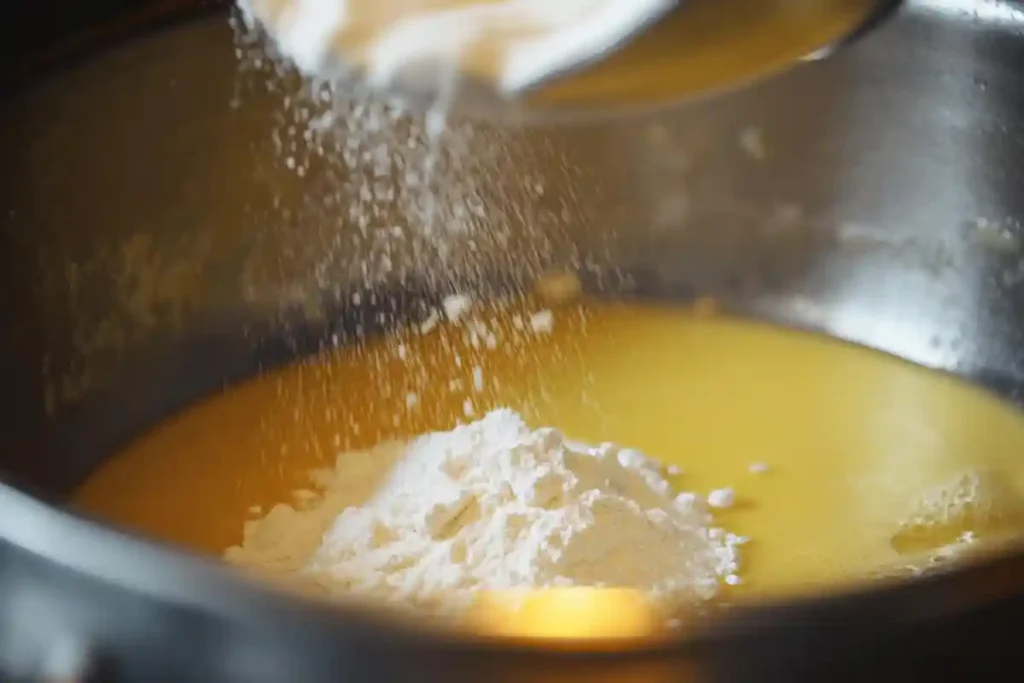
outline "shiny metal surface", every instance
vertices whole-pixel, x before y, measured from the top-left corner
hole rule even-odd
[[[266,79],[269,69],[221,18],[180,26],[124,45],[8,99],[0,108],[0,255],[0,310],[5,324],[0,365],[10,408],[0,415],[6,440],[0,477],[56,500],[121,443],[183,404],[270,365],[375,331],[417,312],[417,302],[459,287],[522,283],[546,267],[579,267],[596,293],[680,299],[712,294],[736,311],[835,335],[980,382],[1014,402],[1024,403],[1024,194],[1024,10],[1016,2],[916,0],[895,20],[846,52],[728,98],[641,117],[512,131],[461,122],[449,136],[434,194],[406,184],[392,201],[368,200],[383,130],[351,103],[325,136],[304,137],[305,124],[325,108],[301,103],[295,80]],[[480,680],[472,662],[431,646],[403,659],[395,640],[310,607],[244,587],[216,569],[77,519],[0,486],[0,635],[0,662],[35,671],[56,625],[74,626],[106,643],[124,643],[136,675],[155,661],[183,676],[200,662],[217,661],[219,680],[277,680],[299,669],[322,681],[348,665],[353,680],[393,680],[400,665],[431,660],[437,680]],[[854,599],[847,606],[881,639],[950,632],[917,645],[940,670],[969,653],[1004,659],[1016,651],[980,629],[998,618],[956,620],[981,603],[987,609],[1020,603],[982,599],[973,587],[1019,596],[1017,556],[973,582],[953,576],[930,588]],[[818,629],[777,631],[797,653],[810,635],[832,637],[830,613],[782,612],[747,622],[747,635],[804,622]],[[895,679],[903,660],[890,651],[888,673],[837,664],[851,680]],[[407,146],[381,169],[423,168],[425,150]],[[155,648],[175,633],[190,633],[191,660]],[[459,224],[467,229],[440,243],[422,227]],[[886,631],[885,605],[906,607],[907,620]],[[862,651],[829,648],[824,639],[818,651],[868,662]],[[563,678],[580,680],[607,665],[591,662]],[[774,661],[779,680],[813,680]],[[766,662],[751,640],[750,658],[732,657],[733,664]],[[272,614],[281,630],[252,626]],[[150,612],[174,615],[168,623],[150,621]],[[415,138],[418,123],[402,120],[401,128]],[[116,639],[118,624],[127,625],[132,639]],[[349,664],[361,652],[377,659]],[[1019,611],[1000,618],[1019,624]]]

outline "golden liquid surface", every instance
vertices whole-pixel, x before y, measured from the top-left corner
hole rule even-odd
[[[671,480],[681,489],[705,493],[714,488],[734,487],[738,504],[716,515],[721,526],[753,539],[744,549],[740,594],[759,595],[833,585],[902,561],[891,541],[900,521],[923,493],[970,469],[993,472],[1014,491],[1024,491],[1024,420],[1020,412],[965,384],[867,350],[764,325],[647,306],[590,303],[558,309],[549,335],[518,331],[513,311],[488,314],[494,349],[462,328],[443,327],[425,335],[411,333],[294,365],[224,392],[165,421],[101,467],[79,490],[74,504],[107,519],[201,552],[217,554],[240,541],[244,522],[309,485],[308,471],[332,465],[337,452],[370,446],[387,438],[447,428],[496,406],[516,407],[535,426],[555,425],[572,438],[593,442],[614,441],[684,469]],[[484,381],[483,391],[473,390],[474,368]],[[769,465],[766,474],[749,471],[755,461]]]

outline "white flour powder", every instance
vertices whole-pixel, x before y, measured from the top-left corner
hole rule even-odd
[[[674,6],[673,0],[238,0],[243,10],[265,23],[283,53],[305,72],[319,76],[339,66],[337,58],[341,54],[348,62],[360,62],[372,81],[386,82],[405,69],[431,63],[446,67],[464,61],[486,64],[499,89],[509,92],[520,90],[556,73],[604,53],[643,25]]]
[[[282,505],[246,527],[243,544],[226,552],[229,562],[285,577],[306,579],[330,593],[355,594],[455,615],[481,590],[577,585],[634,587],[646,591],[661,607],[673,611],[694,606],[715,596],[721,583],[736,583],[740,538],[713,527],[710,513],[693,493],[674,496],[658,465],[636,451],[607,444],[591,447],[569,441],[554,429],[531,430],[515,412],[503,408],[450,432],[427,434],[404,444],[385,445],[367,452],[342,455],[327,480],[323,497],[302,510]]]

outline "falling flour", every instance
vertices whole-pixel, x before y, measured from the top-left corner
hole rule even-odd
[[[745,540],[713,526],[712,516],[697,495],[674,495],[658,464],[634,450],[607,444],[591,447],[568,440],[554,429],[531,430],[517,413],[501,408],[466,426],[339,457],[336,468],[323,478],[324,495],[302,507],[277,505],[263,518],[247,523],[242,544],[225,552],[228,562],[278,578],[308,584],[325,593],[370,598],[454,616],[470,605],[476,591],[576,585],[632,587],[646,592],[657,606],[676,615],[714,598],[722,584],[738,583],[738,547]]]

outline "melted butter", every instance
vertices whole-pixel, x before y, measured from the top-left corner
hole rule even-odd
[[[753,539],[744,549],[741,594],[789,593],[858,579],[907,560],[899,551],[908,518],[920,540],[921,501],[972,471],[998,477],[1001,501],[1024,492],[1024,419],[1019,411],[964,383],[864,349],[769,326],[675,309],[620,304],[576,303],[557,309],[550,334],[529,332],[530,305],[479,316],[489,331],[443,325],[426,335],[408,334],[336,352],[271,373],[206,400],[165,421],[102,466],[79,490],[75,504],[106,519],[205,553],[218,554],[240,540],[244,522],[310,485],[309,471],[332,465],[336,452],[368,447],[383,439],[447,428],[502,404],[518,409],[534,426],[555,425],[572,438],[590,442],[615,441],[685,470],[671,479],[679,488],[704,493],[727,486],[736,490],[736,506],[716,514],[723,527]],[[968,531],[972,516],[956,518],[957,532]],[[751,463],[767,463],[768,472],[751,472]]]

